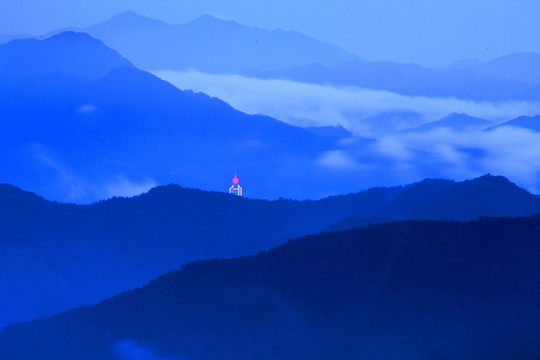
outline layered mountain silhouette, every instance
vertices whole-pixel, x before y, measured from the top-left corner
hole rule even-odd
[[[316,199],[335,194],[353,192],[373,186],[376,177],[378,184],[396,184],[396,174],[385,167],[395,168],[394,159],[379,151],[375,140],[356,138],[347,140],[348,133],[338,129],[305,129],[292,126],[262,115],[248,115],[234,109],[222,101],[204,94],[181,90],[134,66],[122,56],[86,34],[65,32],[43,40],[27,39],[0,45],[2,57],[0,97],[0,150],[5,155],[0,173],[3,182],[13,184],[51,199],[66,202],[88,203],[120,194],[131,195],[140,193],[158,184],[177,183],[187,187],[224,191],[229,187],[232,174],[237,170],[247,197],[273,199],[277,198]],[[410,148],[415,155],[416,178],[408,175],[411,182],[423,177],[446,175],[438,172],[434,159]],[[374,124],[384,120],[416,122],[419,114],[398,112],[372,118]],[[451,116],[442,122],[460,129],[460,122],[482,121]],[[40,58],[37,66],[32,59],[33,55]]]
[[[107,191],[126,183],[130,186],[175,183],[205,189],[226,189],[235,169],[244,182],[247,196],[267,198],[288,197],[319,198],[326,194],[358,190],[357,180],[344,178],[337,188],[326,181],[332,171],[318,165],[317,160],[323,152],[333,149],[338,139],[291,126],[265,116],[251,116],[237,111],[218,99],[190,91],[182,91],[150,74],[134,67],[122,56],[85,34],[66,32],[41,41],[33,39],[19,40],[0,46],[3,64],[0,74],[2,82],[0,89],[0,132],[3,136],[0,148],[6,156],[0,173],[4,182],[11,183],[54,199],[66,201],[87,202],[108,197]],[[31,57],[40,55],[40,60],[36,66]],[[306,187],[306,178],[311,185]],[[282,180],[286,186],[279,186]]]
[[[377,225],[348,231],[303,237],[254,256],[224,260],[217,259],[192,263],[158,278],[146,286],[121,294],[92,307],[81,307],[53,317],[7,326],[0,335],[0,356],[5,360],[45,359],[127,359],[131,358],[204,359],[461,359],[473,360],[534,359],[540,356],[538,307],[540,269],[537,260],[540,255],[540,217],[528,218],[498,218],[469,222],[410,221]]]
[[[509,71],[497,71],[499,62],[495,60],[490,65],[461,67],[435,68],[426,68],[413,64],[403,64],[386,61],[373,62],[362,60],[357,60],[331,66],[319,64],[308,64],[271,71],[249,71],[245,75],[261,78],[283,78],[303,82],[341,86],[354,86],[378,90],[390,91],[396,93],[413,96],[440,97],[449,97],[479,101],[493,101],[497,102],[512,100],[537,101],[540,97],[540,78],[526,80],[534,74],[540,63],[539,56],[532,56],[526,60],[516,56],[500,60],[501,66]]]
[[[456,183],[448,180],[429,179],[404,187],[400,194],[367,217],[351,217],[329,227],[328,230],[337,231],[383,222],[411,219],[423,219],[456,220],[463,221],[476,219],[480,217],[490,217],[509,216],[514,217],[525,216],[540,213],[539,198],[520,188],[505,178],[500,176],[486,175],[475,179]]]
[[[379,170],[396,159],[376,151],[377,140],[354,137],[342,127],[297,128],[263,115],[249,115],[205,94],[179,89],[139,68],[240,74],[341,86],[358,86],[415,96],[450,97],[478,101],[538,101],[540,92],[537,54],[517,54],[489,62],[463,61],[445,69],[427,69],[414,65],[360,61],[356,56],[296,32],[258,29],[206,16],[178,27],[127,12],[81,31],[64,31],[42,40],[32,39],[16,40],[0,45],[0,181],[17,185],[0,185],[0,328],[0,345],[0,359],[351,359],[535,359],[540,357],[538,306],[540,294],[540,241],[540,199],[502,177],[489,175],[463,182],[430,178],[407,186],[381,187],[355,193],[371,177],[388,185],[402,175]],[[486,120],[452,113],[441,120],[407,130],[419,133],[447,128],[457,132],[476,131],[491,126]],[[382,133],[386,125],[401,130],[400,121],[415,123],[422,114],[400,111],[375,115],[366,122],[393,121],[372,131]],[[539,132],[538,116],[517,118],[487,130],[508,125]],[[418,150],[403,148],[416,156],[418,174],[439,160]],[[247,198],[226,194],[233,173],[237,172]],[[96,201],[117,194],[138,193],[155,187],[139,196]],[[284,198],[321,199],[297,201]],[[281,198],[273,201],[252,198]]]
[[[375,189],[360,193],[314,201],[279,200],[275,201],[251,200],[226,194],[182,188],[174,185],[156,188],[146,194],[132,198],[117,198],[89,205],[62,204],[48,201],[31,193],[22,191],[10,185],[2,185],[0,190],[0,271],[2,275],[0,307],[0,325],[61,311],[74,306],[92,303],[119,292],[145,283],[154,277],[179,267],[186,262],[206,258],[246,255],[278,245],[293,237],[320,231],[331,224],[352,215],[370,213],[400,192],[400,188]]]
[[[244,25],[206,15],[185,24],[172,25],[128,11],[116,15],[105,21],[86,28],[73,28],[65,29],[88,33],[124,55],[138,67],[147,70],[193,70],[212,73],[242,74],[262,78],[282,78],[311,83],[356,86],[414,96],[451,97],[480,101],[506,101],[510,100],[537,101],[540,97],[540,54],[532,53],[511,54],[485,62],[473,60],[463,60],[444,68],[427,68],[413,64],[403,64],[387,61],[372,62],[360,59],[355,55],[297,32],[277,29],[271,31]],[[25,36],[20,35],[11,37],[5,36],[1,42]],[[44,36],[55,34],[65,30],[54,30]]]
[[[104,298],[145,283],[156,276],[178,268],[186,262],[201,259],[247,255],[281,244],[291,238],[325,230],[338,230],[394,220],[417,219],[471,220],[483,216],[526,216],[540,213],[540,199],[501,177],[485,176],[458,184],[447,180],[427,180],[407,186],[371,189],[358,193],[331,197],[315,201],[276,200],[270,201],[241,198],[227,194],[182,188],[174,185],[158,187],[143,195],[131,198],[115,198],[90,205],[63,204],[49,201],[9,185],[0,186],[0,271],[3,280],[0,284],[0,325],[59,312],[74,306],[94,303]]]
[[[276,29],[271,31],[242,25],[232,21],[222,20],[209,15],[205,15],[188,23],[177,25],[172,25],[128,11],[118,14],[103,22],[76,31],[85,32],[101,40],[110,47],[122,53],[138,67],[147,70],[163,69],[176,70],[193,70],[214,73],[238,73],[254,69],[270,70],[313,63],[331,65],[356,59],[356,56],[332,45],[323,43],[298,32]]]

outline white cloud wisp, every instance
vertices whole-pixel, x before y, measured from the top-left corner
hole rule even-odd
[[[368,128],[374,125],[363,123],[365,119],[385,112],[412,112],[420,114],[420,118],[409,124],[410,128],[424,123],[437,120],[451,113],[465,113],[469,115],[482,118],[498,123],[523,115],[534,115],[540,113],[540,102],[525,102],[513,101],[498,103],[468,101],[452,98],[432,98],[420,96],[409,96],[383,91],[352,87],[339,87],[298,82],[287,80],[250,78],[237,75],[221,75],[201,73],[195,71],[183,72],[163,70],[152,72],[157,76],[171,83],[181,89],[189,89],[222,99],[238,110],[251,114],[266,114],[289,124],[300,126],[341,125],[357,136],[370,136],[374,133]],[[398,126],[406,127],[406,123]]]

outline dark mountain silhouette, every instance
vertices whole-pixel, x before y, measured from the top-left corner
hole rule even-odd
[[[319,198],[327,194],[357,191],[359,182],[353,177],[343,177],[337,186],[326,181],[332,170],[318,165],[317,160],[323,152],[333,149],[338,139],[313,133],[264,116],[251,116],[237,111],[224,102],[201,93],[182,91],[150,74],[135,68],[119,55],[87,34],[63,33],[41,41],[30,39],[0,45],[0,51],[8,65],[4,66],[0,91],[0,133],[3,137],[0,148],[6,155],[0,174],[5,182],[12,183],[56,200],[86,202],[108,197],[107,190],[125,182],[159,184],[176,182],[186,186],[213,190],[226,188],[235,169],[239,171],[248,196],[263,198],[292,197]],[[41,67],[36,68],[26,60],[34,52],[41,55]],[[286,174],[286,187],[277,185]],[[307,187],[305,178],[310,179]]]
[[[538,307],[540,268],[537,260],[540,255],[540,216],[528,218],[499,218],[468,222],[410,221],[377,225],[343,232],[321,234],[292,240],[281,246],[254,256],[224,260],[217,259],[192,263],[158,278],[146,286],[121,294],[92,307],[81,307],[53,317],[7,326],[0,335],[0,357],[7,360],[44,359],[126,359],[137,354],[140,358],[201,359],[461,359],[470,360],[537,359],[540,355]]]
[[[326,44],[295,31],[285,31],[277,29],[271,31],[242,25],[232,21],[223,20],[207,15],[187,23],[178,25],[170,25],[160,21],[147,18],[130,11],[113,16],[106,21],[80,30],[104,41],[109,46],[119,51],[132,61],[137,67],[148,70],[160,69],[181,70],[196,69],[203,72],[220,73],[236,73],[253,69],[268,70],[313,63],[331,65],[356,59],[356,56],[332,45]]]
[[[392,219],[427,219],[452,220],[469,220],[484,216],[492,217],[501,216],[528,216],[540,211],[538,198],[501,176],[486,175],[475,179],[457,183],[441,180],[427,180],[425,184],[421,182],[413,185],[392,202],[379,211],[378,214],[390,214]]]
[[[474,68],[426,68],[413,64],[403,64],[386,61],[372,62],[361,60],[357,60],[331,66],[316,64],[310,64],[270,71],[248,71],[245,75],[261,78],[282,78],[309,83],[345,86],[354,86],[378,90],[383,90],[411,96],[444,97],[451,97],[481,101],[495,101],[518,100],[535,101],[540,98],[540,84],[522,81],[497,75],[496,71],[486,74],[475,72]]]
[[[433,122],[422,124],[422,125],[404,130],[404,132],[422,132],[445,128],[455,131],[461,132],[466,131],[482,130],[488,128],[492,123],[484,119],[479,118],[460,113],[452,113],[439,120]]]
[[[106,297],[143,284],[162,273],[179,268],[184,263],[200,259],[248,255],[280,244],[291,238],[328,229],[337,230],[400,219],[440,219],[467,220],[485,216],[524,216],[540,213],[540,199],[500,177],[486,176],[459,184],[446,180],[427,180],[404,187],[376,188],[357,193],[330,197],[315,201],[276,200],[270,201],[241,198],[222,193],[188,189],[173,185],[156,188],[145,194],[131,198],[115,198],[90,205],[57,204],[8,185],[0,186],[0,267],[5,281],[0,282],[0,324],[24,320],[65,310],[74,306],[94,303]]]
[[[490,127],[485,130],[489,131],[506,127],[514,127],[521,128],[538,132],[540,132],[540,114],[535,116],[523,116],[516,118],[495,126]]]
[[[473,220],[479,217],[491,217],[506,216],[510,217],[529,216],[540,212],[540,199],[536,196],[517,186],[504,177],[498,176],[486,175],[475,179],[456,183],[452,181],[428,179],[404,188],[403,192],[368,217],[352,217],[332,225],[328,229],[332,231],[343,230],[363,226],[367,224],[410,219],[419,219],[457,220],[462,221]]]
[[[172,185],[156,188],[145,194],[134,198],[115,198],[90,205],[63,204],[49,201],[9,185],[1,185],[0,190],[0,289],[0,325],[62,311],[74,306],[93,303],[124,290],[141,285],[161,274],[178,268],[186,262],[206,258],[246,255],[281,244],[290,238],[320,231],[331,224],[352,215],[369,214],[401,192],[401,188],[377,188],[355,194],[327,198],[319,201],[302,201],[280,200],[274,201],[252,200],[223,193],[207,192]]]

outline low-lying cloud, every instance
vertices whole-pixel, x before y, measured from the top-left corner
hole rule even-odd
[[[436,129],[428,132],[414,133],[399,133],[379,139],[367,148],[344,147],[340,152],[338,157],[334,156],[337,166],[344,163],[343,159],[347,159],[346,163],[349,168],[358,167],[367,163],[377,168],[379,173],[392,172],[403,178],[414,177],[418,179],[438,177],[462,180],[473,178],[488,173],[505,176],[519,185],[534,193],[540,193],[540,133],[520,128],[510,127],[501,127],[491,131],[459,132],[448,129]],[[319,165],[330,167],[328,154],[323,154],[319,160]],[[365,156],[369,150],[370,156]]]
[[[416,126],[424,122],[435,121],[451,113],[465,113],[469,115],[482,118],[498,123],[522,115],[534,115],[540,113],[540,102],[522,102],[514,101],[498,103],[468,101],[452,98],[431,98],[419,96],[407,96],[389,92],[353,87],[339,87],[298,82],[286,80],[249,78],[237,75],[218,75],[195,72],[153,71],[154,74],[180,88],[203,92],[223,100],[239,110],[251,114],[262,113],[297,126],[322,125],[341,125],[356,135],[363,136],[371,135],[363,120],[381,113],[394,111],[413,112],[422,116],[409,126]]]
[[[34,143],[25,145],[25,151],[39,166],[33,170],[37,174],[42,174],[41,177],[48,178],[48,183],[57,185],[56,191],[56,196],[64,201],[72,202],[82,204],[110,198],[115,196],[128,197],[138,195],[144,193],[159,184],[150,177],[133,179],[121,173],[104,174],[98,179],[90,174],[84,174],[78,171],[71,166],[68,161],[64,160],[62,155],[50,147],[40,144]]]
[[[101,198],[107,198],[115,196],[119,196],[128,197],[132,196],[139,195],[148,191],[152,188],[158,185],[153,179],[147,178],[142,181],[133,181],[122,175],[118,175],[110,180],[103,186],[103,190],[104,196]]]

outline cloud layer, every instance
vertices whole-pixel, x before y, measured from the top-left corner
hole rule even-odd
[[[367,149],[346,147],[337,154],[325,154],[320,158],[320,165],[329,166],[330,155],[333,156],[334,167],[342,165],[352,168],[368,164],[377,168],[376,172],[382,174],[393,172],[406,182],[427,178],[447,178],[457,180],[465,180],[488,173],[505,176],[519,185],[534,193],[540,193],[540,133],[519,128],[509,127],[502,127],[492,131],[459,132],[448,129],[436,129],[428,132],[395,134],[380,139]],[[367,160],[365,154],[369,150],[372,156]]]
[[[178,72],[165,70],[152,72],[156,75],[182,89],[192,89],[220,98],[239,110],[251,114],[262,113],[293,125],[301,126],[320,125],[341,125],[357,136],[371,136],[375,133],[379,133],[372,123],[364,120],[382,113],[395,112],[414,112],[422,116],[412,119],[410,124],[400,123],[396,130],[419,125],[423,123],[437,120],[451,113],[465,113],[469,115],[482,118],[498,123],[523,115],[535,115],[540,113],[540,102],[512,102],[496,103],[468,101],[451,98],[435,98],[407,96],[389,92],[353,87],[338,87],[303,83],[286,80],[273,80],[249,78],[237,75],[218,75],[195,72]],[[380,124],[386,129],[388,124]]]

